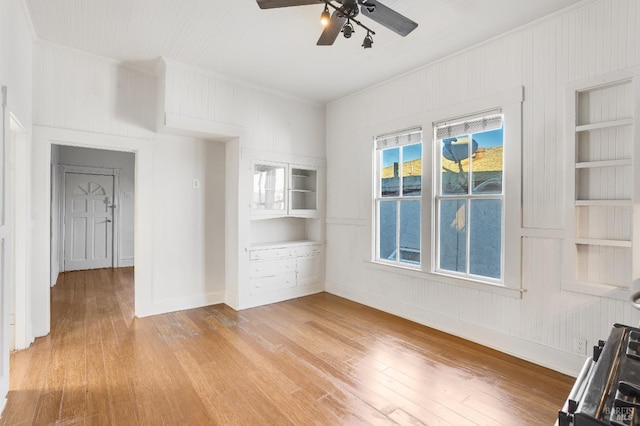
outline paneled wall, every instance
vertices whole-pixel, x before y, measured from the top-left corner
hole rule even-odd
[[[208,132],[195,131],[187,136],[171,134],[168,128],[156,129],[158,110],[166,111],[174,119],[206,127],[242,129],[242,147],[301,155],[322,157],[324,153],[325,108],[245,84],[216,76],[173,62],[165,68],[160,85],[156,76],[115,61],[39,42],[34,47],[34,80],[33,117],[36,133],[32,174],[34,206],[33,253],[34,301],[34,329],[37,336],[48,333],[49,280],[48,271],[50,180],[48,170],[52,144],[66,145],[134,152],[136,156],[135,208],[136,315],[148,315],[224,302],[226,287],[226,264],[225,234],[231,234],[227,221],[225,195],[230,192],[237,195],[239,186],[249,188],[247,178],[239,184],[237,160],[232,171],[226,162],[229,146]],[[248,228],[234,219],[234,229]],[[237,252],[244,252],[244,248],[236,241]],[[234,184],[233,191],[227,191],[227,183]]]
[[[32,62],[33,42],[34,36],[25,3],[19,0],[5,0],[0,3],[0,85],[8,86],[8,105],[11,111],[20,122],[23,127],[30,133],[31,121],[32,89]]]
[[[161,66],[165,82],[159,89],[159,98],[161,113],[182,118],[187,118],[206,123],[214,123],[242,128],[245,137],[241,142],[243,148],[295,155],[324,158],[325,118],[325,107],[236,81],[163,58]]]
[[[135,70],[126,64],[42,43],[36,43],[34,47],[34,90],[33,121],[36,125],[129,137],[152,138],[155,128],[156,82],[155,76]]]
[[[0,4],[0,87],[7,86],[7,109],[12,115],[12,120],[18,121],[24,130],[19,136],[6,141],[6,149],[3,153],[5,166],[12,165],[3,170],[10,179],[12,174],[22,173],[29,159],[31,127],[32,83],[32,55],[33,31],[24,3],[19,0],[2,0]],[[8,271],[8,279],[3,281],[0,287],[0,352],[0,413],[4,406],[9,386],[9,352],[11,348],[11,332],[8,312],[16,313],[15,340],[19,345],[25,345],[32,341],[31,326],[25,322],[29,278],[26,272],[27,259],[15,260],[11,254],[1,258],[5,262],[0,269],[1,275]],[[5,200],[8,204],[9,220],[12,213],[24,220],[13,222],[13,226],[6,227],[8,235],[3,232],[5,253],[12,253],[12,245],[18,253],[26,251],[29,244],[27,227],[31,215],[28,198],[30,194],[25,192],[25,188],[29,181],[22,175],[9,181],[22,196],[11,196],[13,188],[7,185],[0,192],[8,195]],[[21,294],[19,303],[16,296],[10,300],[10,294]],[[20,238],[19,244],[12,244],[17,234]]]
[[[228,183],[225,196],[226,212],[226,248],[225,252],[226,286],[225,302],[236,309],[250,306],[248,265],[251,240],[250,202],[251,198],[251,164],[252,158],[315,164],[323,161],[325,154],[325,106],[302,100],[236,81],[163,58],[158,65],[159,87],[158,92],[158,117],[159,127],[203,134],[211,134],[227,141],[226,179]]]
[[[587,339],[589,345],[606,336],[613,322],[638,325],[640,315],[625,301],[568,292],[561,290],[566,193],[565,87],[572,82],[640,65],[640,4],[635,0],[601,0],[586,3],[375,87],[330,104],[327,109],[328,216],[327,290],[569,373],[577,374],[584,358],[573,353],[574,338]],[[371,191],[373,148],[369,135],[371,127],[390,126],[419,124],[419,118],[435,111],[520,86],[524,86],[522,163],[523,171],[523,244],[522,286],[526,291],[521,300],[486,291],[443,282],[434,276],[391,272],[371,265]]]

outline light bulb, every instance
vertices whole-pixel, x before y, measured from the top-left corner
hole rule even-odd
[[[330,16],[328,8],[326,4],[325,3],[325,8],[321,15],[320,22],[322,26],[326,27],[328,24],[330,20]]]

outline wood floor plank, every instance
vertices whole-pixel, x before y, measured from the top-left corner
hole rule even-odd
[[[223,304],[144,318],[134,318],[133,267],[63,273],[52,291],[51,334],[37,340],[30,349],[11,354],[10,391],[0,425],[196,425],[343,425],[520,425],[552,424],[573,382],[572,378],[383,312],[324,293],[238,312]]]

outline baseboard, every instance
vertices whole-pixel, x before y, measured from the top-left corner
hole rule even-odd
[[[316,294],[324,291],[324,289],[318,286],[314,285],[303,289],[295,288],[295,291],[290,291],[272,292],[259,295],[255,295],[245,299],[236,310],[242,310],[282,302],[284,301]]]
[[[448,316],[432,312],[418,307],[356,290],[327,281],[324,286],[326,292],[357,302],[438,330],[482,345],[553,370],[576,377],[585,361],[584,357],[579,356],[510,335],[499,332]]]
[[[134,266],[134,258],[122,258],[118,260],[119,266],[120,267],[130,267]]]
[[[225,301],[224,303],[229,306],[233,309],[237,311],[240,310],[239,307],[239,301],[237,293],[233,293],[227,292],[225,295]]]
[[[50,277],[50,287],[54,287],[56,285],[60,272],[58,268],[53,268],[55,269],[52,269]]]
[[[139,318],[173,312],[184,310],[192,309],[223,303],[225,302],[225,294],[222,292],[214,292],[201,295],[187,297],[175,299],[170,299],[158,301],[154,301],[150,303],[144,303],[136,307],[135,315]]]

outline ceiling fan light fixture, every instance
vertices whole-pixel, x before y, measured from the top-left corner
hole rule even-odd
[[[344,26],[342,30],[343,34],[345,38],[350,38],[355,31],[353,26],[350,22],[349,19],[346,24]]]
[[[331,19],[327,3],[325,1],[325,6],[323,11],[321,15],[320,22],[323,27],[326,27]]]
[[[363,41],[362,47],[365,49],[371,48],[373,44],[373,39],[371,33],[368,31]]]

